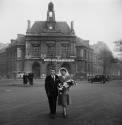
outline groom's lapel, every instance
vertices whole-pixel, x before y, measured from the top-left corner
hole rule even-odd
[[[54,78],[52,78],[51,74],[50,76],[54,83],[55,83]],[[56,80],[56,75],[55,78]]]

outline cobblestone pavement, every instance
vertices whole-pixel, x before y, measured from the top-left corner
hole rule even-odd
[[[91,84],[85,81],[81,81],[78,85],[71,88],[70,90],[70,94],[72,102],[72,103],[68,108],[68,117],[69,118],[65,119],[62,117],[62,111],[61,107],[57,106],[57,115],[56,119],[50,119],[48,115],[49,110],[44,88],[44,80],[35,80],[34,83],[35,83],[33,87],[27,86],[23,86],[22,84],[22,80],[0,80],[0,125],[122,125],[122,81],[111,81],[105,84],[101,84],[95,83],[96,84]]]

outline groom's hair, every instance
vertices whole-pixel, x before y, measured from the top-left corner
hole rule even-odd
[[[52,70],[55,71],[55,68],[51,67],[50,70],[51,72]]]

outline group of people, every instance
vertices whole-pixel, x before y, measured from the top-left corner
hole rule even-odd
[[[26,85],[27,85],[29,81],[29,85],[33,86],[31,85],[33,85],[33,81],[34,75],[33,73],[24,73],[23,78],[23,84]]]
[[[49,114],[51,118],[55,118],[56,116],[56,108],[57,104],[61,106],[62,106],[63,112],[63,114],[62,112],[64,118],[68,117],[67,116],[67,107],[70,103],[69,92],[69,88],[75,84],[74,80],[72,80],[66,68],[61,68],[59,71],[59,75],[56,75],[55,69],[50,69],[50,75],[47,76],[45,80],[45,88],[49,104],[50,113]],[[57,102],[58,100],[58,104]]]

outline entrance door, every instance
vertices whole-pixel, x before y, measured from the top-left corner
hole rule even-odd
[[[32,71],[34,74],[35,79],[36,78],[40,78],[40,64],[38,62],[34,62],[32,66]]]

